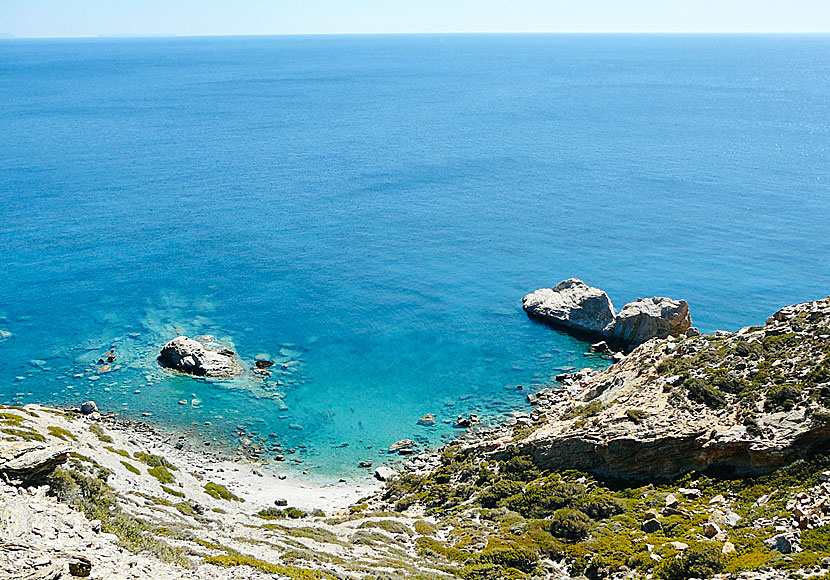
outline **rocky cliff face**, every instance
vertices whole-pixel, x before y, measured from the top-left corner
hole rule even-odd
[[[812,454],[830,444],[830,298],[787,307],[769,318],[764,326],[743,328],[740,332],[684,338],[653,339],[634,350],[624,361],[601,373],[585,373],[565,378],[567,389],[548,389],[539,393],[535,432],[519,444],[542,465],[554,468],[573,468],[622,478],[649,479],[713,467],[727,468],[741,473],[767,471]]]

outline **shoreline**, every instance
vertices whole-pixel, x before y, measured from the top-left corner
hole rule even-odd
[[[150,452],[170,458],[171,462],[226,487],[238,495],[244,495],[252,503],[266,507],[274,506],[275,499],[287,500],[289,506],[307,510],[321,510],[332,513],[346,510],[360,499],[376,494],[383,484],[368,473],[364,478],[326,482],[304,477],[289,470],[284,473],[275,473],[265,465],[259,465],[242,455],[234,457],[214,449],[200,449],[192,445],[178,446],[172,442],[178,435],[174,432],[166,432],[150,422],[122,417],[116,414],[100,414],[100,422],[106,424],[111,432],[121,433],[145,447]]]

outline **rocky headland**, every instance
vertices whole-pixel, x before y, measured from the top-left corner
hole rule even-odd
[[[565,320],[606,339],[624,341],[632,351],[605,371],[586,369],[558,376],[557,382],[527,395],[532,409],[493,429],[464,418],[465,435],[439,451],[419,453],[405,439],[389,447],[412,454],[403,466],[378,466],[375,483],[317,485],[267,472],[255,463],[221,461],[146,426],[100,415],[93,404],[69,411],[33,405],[0,408],[0,577],[38,579],[69,577],[116,578],[340,578],[344,579],[461,578],[476,580],[557,578],[687,580],[691,578],[819,579],[830,573],[830,298],[786,307],[758,326],[701,336],[691,330],[686,302],[657,298],[635,302],[616,313],[605,294],[572,279],[544,302],[553,318],[569,307]],[[590,310],[601,313],[592,324]]]

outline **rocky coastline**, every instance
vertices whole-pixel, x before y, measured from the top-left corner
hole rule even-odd
[[[687,304],[680,318],[655,312],[631,326],[637,333],[609,332],[631,305],[593,325],[605,340],[624,335],[629,353],[605,371],[585,369],[557,377],[557,383],[527,394],[533,409],[493,428],[476,425],[475,417],[464,417],[460,438],[439,450],[419,453],[404,439],[389,449],[409,459],[398,467],[376,466],[374,480],[322,485],[268,473],[252,462],[226,461],[215,452],[179,445],[176,437],[138,422],[100,415],[92,404],[68,410],[32,405],[0,408],[2,434],[0,461],[0,571],[8,578],[276,578],[462,578],[475,580],[560,578],[686,580],[690,578],[809,579],[830,575],[830,307],[830,298],[782,308],[762,325],[705,336],[691,330]],[[586,326],[584,300],[567,317]],[[589,287],[583,295],[602,303],[608,299]],[[641,314],[666,299],[649,299]]]

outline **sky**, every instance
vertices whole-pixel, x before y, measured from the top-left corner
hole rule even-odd
[[[274,34],[537,32],[728,32],[741,33],[764,32],[830,32],[830,0],[0,0],[0,34],[24,37],[88,37],[118,35],[229,35]]]

